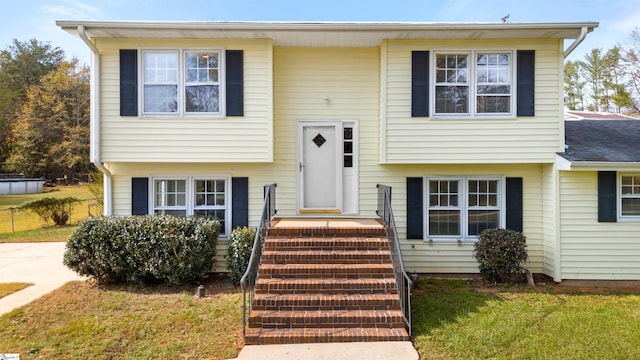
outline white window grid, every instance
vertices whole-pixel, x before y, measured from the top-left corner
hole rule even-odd
[[[225,61],[223,49],[218,48],[196,49],[168,49],[145,48],[138,50],[144,60],[146,54],[157,53],[175,54],[177,59],[176,74],[176,82],[170,82],[164,85],[177,85],[177,110],[174,112],[163,112],[145,111],[145,85],[161,85],[161,83],[147,82],[146,77],[146,60],[141,61],[139,75],[140,82],[139,93],[139,108],[142,109],[141,114],[142,117],[185,117],[196,118],[200,117],[213,118],[219,118],[224,116],[226,109],[224,78]],[[216,55],[218,60],[217,65],[217,81],[197,82],[187,82],[186,55],[192,53]],[[185,92],[187,86],[213,86],[218,86],[218,103],[219,110],[216,112],[187,112],[186,107],[186,97]],[[152,73],[161,69],[152,68]]]
[[[469,211],[478,210],[494,210],[499,212],[498,227],[502,227],[506,223],[505,184],[504,177],[486,176],[475,176],[435,177],[427,176],[424,181],[425,185],[425,208],[423,221],[426,240],[459,241],[469,241],[473,242],[477,241],[477,235],[468,235],[468,217]],[[459,235],[430,235],[429,228],[429,210],[457,210],[460,212]],[[431,204],[430,195],[432,195],[429,186],[431,181],[437,181],[458,182],[457,196],[458,202],[457,206],[435,204]],[[496,196],[496,205],[479,205],[471,206],[469,199],[471,193],[469,183],[470,181],[483,182],[487,183],[493,181],[497,182],[496,191],[477,191],[473,193],[477,196],[482,194]],[[445,193],[439,191],[436,195],[445,195]]]
[[[623,203],[625,199],[634,199],[640,202],[640,174],[620,174],[618,184],[619,182],[618,201],[618,209],[619,219],[624,220],[633,220],[637,221],[640,220],[640,215],[629,215],[623,213]]]
[[[431,63],[435,65],[432,67],[430,91],[430,109],[433,118],[485,118],[489,117],[494,118],[510,118],[515,116],[516,86],[515,81],[516,67],[513,50],[482,50],[462,51],[461,50],[438,50],[433,52]],[[468,87],[468,111],[464,113],[436,112],[436,88],[442,86],[464,86]],[[477,58],[482,55],[504,55],[508,56],[509,66],[507,73],[508,81],[486,81],[480,82],[478,79],[478,69]],[[438,56],[448,56],[451,55],[467,55],[467,71],[466,82],[458,82],[438,81],[438,71],[447,70],[448,68],[439,68],[437,62]],[[509,112],[479,112],[477,108],[478,100],[478,95],[485,96],[509,96]],[[509,92],[492,94],[478,94],[478,87],[483,85],[500,86],[509,86]],[[498,70],[501,71],[503,66],[498,66]]]
[[[221,231],[221,235],[226,235],[230,233],[231,223],[231,178],[228,176],[189,176],[185,177],[165,176],[155,176],[151,178],[153,185],[150,190],[150,206],[152,214],[158,213],[163,214],[169,211],[174,211],[179,210],[184,211],[187,217],[194,216],[195,212],[199,210],[211,210],[224,211],[224,227]],[[172,206],[158,205],[156,196],[157,182],[167,182],[169,181],[181,181],[185,183],[184,200],[184,205],[176,206]],[[222,203],[198,205],[196,197],[200,193],[210,195],[223,195],[224,201]],[[198,192],[196,186],[196,181],[213,181],[217,184],[223,183],[223,189],[217,188],[212,191]]]

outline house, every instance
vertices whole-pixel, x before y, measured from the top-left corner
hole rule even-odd
[[[594,22],[574,23],[390,23],[282,22],[159,22],[57,21],[59,27],[83,39],[92,51],[92,160],[105,174],[105,214],[110,215],[153,214],[191,215],[208,214],[221,218],[227,235],[235,225],[258,224],[265,183],[277,183],[278,217],[375,217],[378,183],[393,187],[392,203],[406,270],[417,273],[478,273],[472,250],[479,231],[499,226],[525,232],[529,255],[528,268],[559,281],[566,279],[640,279],[637,197],[640,168],[631,139],[622,141],[612,131],[603,143],[589,140],[596,155],[612,155],[594,160],[585,156],[591,150],[579,147],[580,137],[602,134],[599,130],[563,122],[563,60],[598,24]],[[624,148],[609,151],[614,143]]]

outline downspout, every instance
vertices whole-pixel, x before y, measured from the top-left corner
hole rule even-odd
[[[98,48],[95,45],[87,36],[83,25],[78,25],[78,35],[91,50],[90,93],[90,130],[91,128],[90,139],[91,146],[90,158],[91,162],[103,173],[104,181],[104,207],[103,212],[105,216],[112,216],[112,174],[104,165],[101,161],[100,154],[100,85],[99,79],[100,67],[100,57]]]
[[[584,26],[583,26],[579,35],[574,41],[564,52],[564,58],[566,59],[575,48],[586,38],[588,31],[588,27]]]

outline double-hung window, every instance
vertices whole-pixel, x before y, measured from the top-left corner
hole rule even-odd
[[[502,202],[502,179],[493,178],[456,177],[454,178],[427,178],[426,201],[426,208],[427,238],[438,238],[460,240],[466,239],[475,240],[482,230],[490,228],[495,228],[503,226],[504,206]]]
[[[471,51],[467,52],[435,52],[434,101],[434,116],[457,117],[463,116],[470,117],[491,115],[496,116],[514,116],[514,75],[513,52]]]
[[[227,221],[230,217],[229,197],[230,193],[229,187],[230,183],[228,177],[188,177],[184,178],[153,178],[153,210],[154,214],[162,215],[185,216],[204,216],[217,218],[221,224],[221,234],[227,234],[229,230]]]
[[[621,186],[620,197],[620,214],[621,218],[640,219],[640,175],[632,175],[622,174],[620,177]]]
[[[172,115],[176,116],[193,115],[219,115],[223,114],[222,103],[222,52],[218,50],[204,50],[200,51],[182,50],[143,50],[142,75],[142,111],[144,115]]]

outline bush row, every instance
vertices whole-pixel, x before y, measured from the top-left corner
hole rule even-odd
[[[215,246],[219,235],[220,225],[218,220],[199,217],[143,216],[129,217],[96,217],[87,219],[80,223],[69,239],[64,256],[64,264],[81,275],[92,277],[101,282],[111,283],[116,282],[138,283],[161,282],[168,284],[177,284],[190,283],[206,278],[214,269]]]

